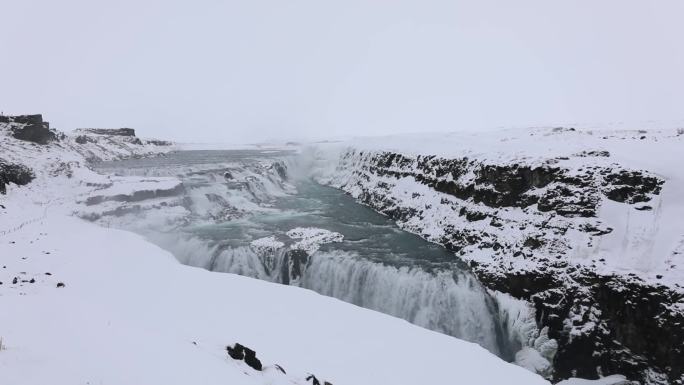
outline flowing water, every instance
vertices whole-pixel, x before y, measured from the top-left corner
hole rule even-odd
[[[367,308],[395,316],[429,329],[477,343],[505,359],[512,360],[521,343],[503,320],[496,300],[486,291],[463,263],[445,249],[399,229],[392,221],[357,202],[341,191],[318,184],[308,178],[293,178],[291,159],[297,154],[282,151],[230,150],[226,151],[182,151],[163,157],[99,163],[96,168],[103,173],[146,176],[177,176],[182,180],[186,191],[177,197],[163,198],[132,213],[110,218],[102,217],[101,222],[135,231],[170,251],[183,263],[219,272],[234,273],[275,282],[296,285]],[[302,227],[323,229],[343,234],[343,241],[320,244],[318,249],[305,254],[292,252],[296,240],[287,235],[287,231]],[[254,247],[250,242],[266,237],[285,246],[262,249]]]

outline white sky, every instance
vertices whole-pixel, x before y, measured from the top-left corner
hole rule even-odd
[[[55,127],[66,130],[78,127],[134,127],[142,135],[181,140],[245,141],[432,131],[449,131],[500,126],[619,121],[674,120],[684,119],[684,0],[486,0],[342,1],[302,0],[186,1],[0,0],[0,110],[10,114],[41,113]]]

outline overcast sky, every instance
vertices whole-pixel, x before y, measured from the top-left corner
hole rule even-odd
[[[40,113],[55,127],[66,130],[81,127],[134,127],[143,135],[180,140],[238,142],[277,139],[472,129],[489,127],[611,121],[676,120],[684,118],[684,0],[608,0],[486,0],[342,1],[302,0],[186,1],[0,0],[0,109],[9,114]]]

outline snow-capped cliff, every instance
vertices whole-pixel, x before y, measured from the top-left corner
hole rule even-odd
[[[343,189],[362,202],[395,219],[400,226],[427,239],[442,244],[464,259],[487,287],[534,303],[538,328],[548,328],[550,336],[559,342],[559,350],[554,362],[556,379],[577,375],[590,378],[618,372],[652,384],[680,383],[684,382],[684,220],[684,175],[679,164],[684,143],[684,130],[601,130],[566,128],[539,128],[477,133],[386,137],[312,146],[304,160],[320,182]]]

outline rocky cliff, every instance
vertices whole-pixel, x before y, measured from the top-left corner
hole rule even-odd
[[[681,271],[684,229],[677,216],[681,211],[681,179],[675,169],[662,169],[683,139],[680,131],[600,133],[570,129],[553,129],[488,135],[484,142],[452,141],[454,148],[432,146],[439,155],[419,151],[420,144],[376,143],[353,144],[341,151],[339,158],[328,161],[336,167],[318,172],[318,180],[345,190],[364,203],[397,221],[403,227],[448,248],[468,263],[486,287],[533,303],[539,328],[547,328],[560,347],[555,357],[553,378],[557,380],[574,376],[590,378],[619,373],[646,384],[684,384],[684,279]],[[654,170],[632,166],[655,164]],[[318,151],[319,161],[330,150]],[[423,147],[431,150],[430,140]],[[632,152],[635,145],[641,152]]]
[[[49,126],[49,122],[44,122],[41,114],[36,114],[34,115],[6,116],[0,116],[0,123],[6,123],[7,125],[11,125],[11,133],[14,138],[39,144],[44,145],[56,140],[61,136],[56,130],[51,130]]]
[[[71,178],[75,173],[84,168],[88,162],[158,155],[174,150],[175,146],[170,142],[151,139],[139,139],[132,129],[98,130],[94,129],[67,134],[50,128],[48,122],[43,121],[42,115],[0,116],[0,193],[5,194],[8,184],[23,185],[42,175],[53,177],[62,175]]]

